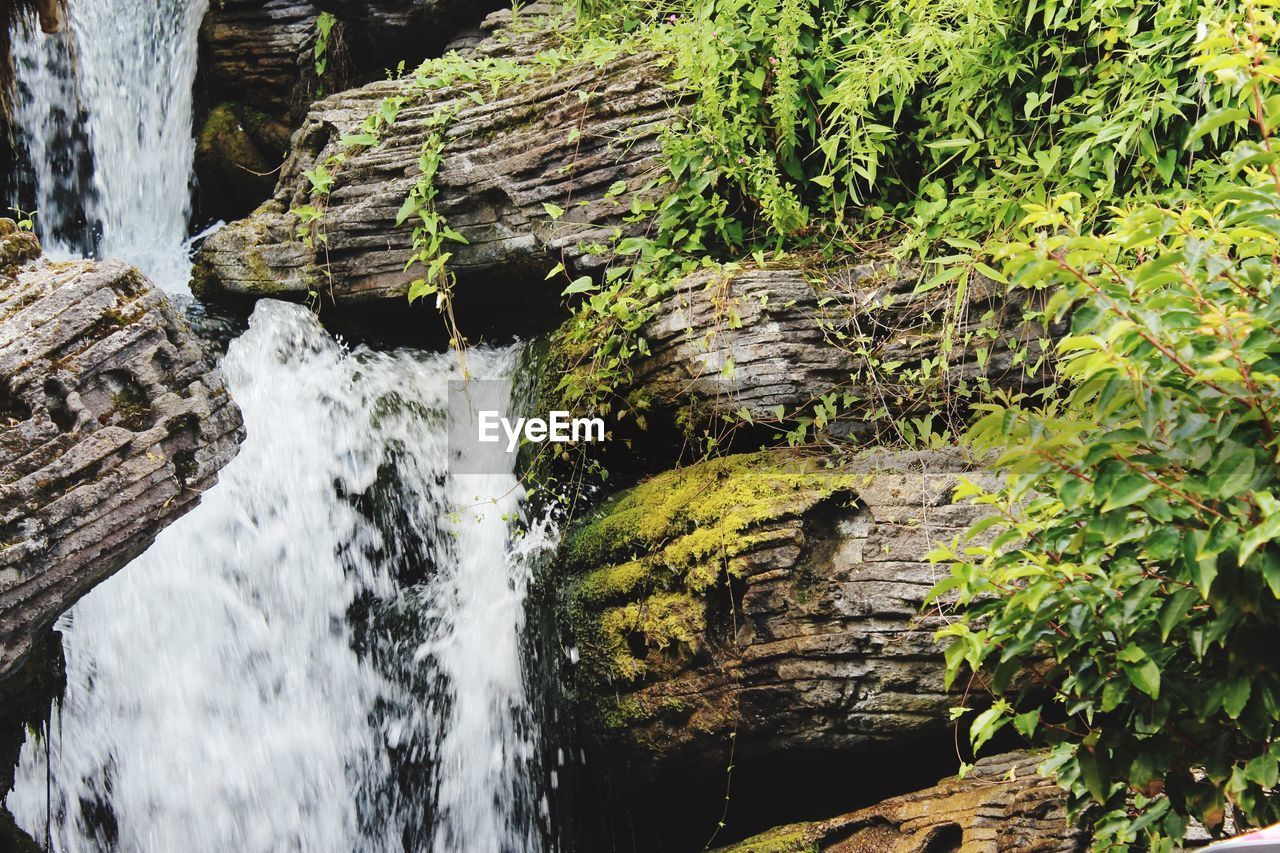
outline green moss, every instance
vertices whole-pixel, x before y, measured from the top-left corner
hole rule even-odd
[[[5,274],[12,274],[19,267],[27,262],[36,259],[40,254],[40,246],[36,237],[29,232],[18,231],[15,226],[8,232],[0,236],[0,270]],[[0,220],[11,224],[11,220]]]
[[[570,565],[583,566],[637,559],[672,569],[688,578],[693,591],[702,591],[720,576],[721,559],[739,556],[763,538],[751,531],[767,521],[798,515],[837,492],[855,490],[862,478],[821,468],[814,462],[789,454],[762,452],[714,459],[663,474],[623,493],[606,504],[594,519],[574,533],[567,546]]]
[[[815,831],[815,825],[800,824],[776,828],[746,840],[720,849],[717,853],[807,853],[819,851],[821,847],[816,838],[820,833]]]
[[[275,184],[275,172],[287,147],[287,140],[283,148],[279,123],[262,113],[240,104],[224,103],[216,106],[209,112],[197,136],[196,167],[206,196],[222,209],[240,216],[262,198],[270,196]]]
[[[235,164],[247,168],[264,171],[270,166],[256,141],[271,128],[270,118],[261,112],[236,104],[223,103],[216,106],[209,113],[198,137],[197,156],[201,158],[212,157],[223,163]]]
[[[822,469],[816,462],[790,453],[761,452],[714,459],[660,475],[608,501],[595,516],[572,533],[566,545],[566,563],[577,576],[570,586],[570,618],[590,682],[636,681],[658,668],[700,651],[708,625],[708,600],[713,590],[749,572],[751,553],[788,535],[772,523],[798,517],[827,500],[850,500],[864,477]]]

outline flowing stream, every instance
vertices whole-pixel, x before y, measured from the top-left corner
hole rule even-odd
[[[239,851],[466,850],[522,853],[549,847],[536,724],[525,690],[524,601],[532,561],[552,545],[553,533],[539,524],[519,524],[524,492],[505,458],[459,460],[446,439],[447,381],[460,371],[452,354],[349,348],[334,340],[303,306],[264,300],[221,364],[248,428],[240,453],[194,511],[163,532],[145,555],[90,593],[60,620],[68,684],[46,731],[29,737],[6,805],[22,828],[57,851]],[[19,123],[32,170],[45,245],[58,253],[125,257],[175,294],[185,292],[191,165],[191,92],[203,0],[75,0],[66,34],[29,34],[17,44]],[[510,402],[521,351],[513,346],[470,352],[468,366],[498,408]],[[492,474],[450,473],[465,460]],[[78,223],[88,223],[93,239],[76,238]],[[58,159],[78,143],[86,148],[80,155]]]

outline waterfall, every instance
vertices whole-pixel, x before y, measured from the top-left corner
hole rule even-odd
[[[533,853],[547,846],[547,800],[540,794],[537,727],[526,694],[522,646],[525,594],[531,562],[553,545],[553,531],[522,519],[524,493],[508,459],[482,459],[487,474],[452,474],[445,422],[448,380],[460,371],[451,354],[344,348],[301,306],[263,300],[222,361],[228,385],[243,413],[249,437],[197,508],[162,533],[143,556],[87,595],[60,620],[68,686],[45,732],[29,734],[6,806],[23,829],[58,851],[382,851],[391,849]],[[15,50],[19,88],[14,116],[32,167],[38,229],[51,254],[123,257],[175,295],[184,295],[190,267],[187,244],[193,142],[191,93],[204,0],[74,0],[66,33],[21,36]],[[472,351],[468,366],[497,404],[509,402],[520,349]]]
[[[244,412],[249,439],[196,510],[167,530],[144,556],[93,591],[62,620],[69,686],[44,738],[28,739],[7,805],[20,826],[37,838],[51,837],[53,850],[334,851],[408,849],[515,851],[539,850],[542,818],[534,801],[534,733],[524,689],[520,642],[529,560],[550,541],[537,525],[518,540],[510,534],[524,494],[514,474],[451,475],[443,421],[447,379],[457,370],[451,355],[342,349],[302,306],[260,302],[248,332],[233,342],[223,364],[231,392]],[[517,352],[510,349],[472,352],[468,366],[479,376],[510,376]]]
[[[208,0],[78,0],[70,5],[65,32],[46,36],[33,27],[14,42],[15,74],[18,87],[14,123],[31,169],[38,231],[47,250],[56,255],[112,257],[130,261],[169,292],[185,292],[189,271],[186,247],[195,143],[192,135],[193,93],[197,62],[197,34]]]

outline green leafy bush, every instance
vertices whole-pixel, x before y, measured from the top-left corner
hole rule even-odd
[[[683,0],[607,4],[581,1],[604,34],[654,49],[669,59],[674,86],[696,96],[688,119],[666,141],[676,193],[663,207],[660,240],[683,251],[727,251],[846,240],[890,232],[923,250],[942,238],[982,239],[1019,221],[1024,203],[1042,203],[1064,189],[1080,192],[1086,209],[1100,211],[1120,196],[1187,186],[1195,162],[1179,156],[1179,143],[1209,103],[1191,62],[1197,28],[1220,5],[1196,0],[1085,0],[1075,4],[1050,0]]]
[[[1060,343],[1060,370],[1071,390],[1063,399],[1030,408],[1025,400],[987,408],[971,436],[1010,475],[997,493],[969,492],[994,514],[935,556],[952,567],[932,597],[959,603],[946,654],[951,679],[968,671],[995,699],[970,725],[975,750],[1005,725],[1057,746],[1049,762],[1078,809],[1091,813],[1099,849],[1172,849],[1193,818],[1220,832],[1231,809],[1239,826],[1280,821],[1280,799],[1275,796],[1280,760],[1280,439],[1280,158],[1271,133],[1280,121],[1280,64],[1271,53],[1280,31],[1271,13],[1251,9],[1205,27],[1196,66],[1225,90],[1223,101],[1252,105],[1207,112],[1192,135],[1248,119],[1255,139],[1234,149],[1216,190],[1169,205],[1139,205],[1116,211],[1112,226],[1093,234],[1079,194],[1070,193],[1029,211],[1030,240],[1006,247],[1006,271],[1015,284],[1052,290],[1051,309],[1072,315],[1073,334]]]
[[[663,58],[671,86],[688,106],[664,137],[669,173],[662,178],[662,201],[634,213],[656,223],[648,238],[619,253],[594,297],[577,305],[577,341],[586,358],[562,383],[569,400],[595,410],[624,410],[613,390],[626,384],[629,360],[646,352],[639,336],[649,305],[690,269],[709,260],[762,263],[777,250],[839,257],[889,243],[899,256],[918,254],[928,263],[920,287],[955,292],[955,317],[964,315],[966,295],[976,275],[991,275],[989,246],[1011,237],[1028,208],[1069,190],[1078,194],[1082,224],[1098,221],[1117,200],[1159,198],[1199,188],[1217,174],[1215,153],[1234,142],[1243,123],[1227,120],[1199,140],[1205,151],[1183,153],[1189,130],[1205,112],[1238,106],[1238,92],[1206,88],[1194,63],[1196,34],[1208,15],[1230,13],[1235,6],[1194,0],[1086,0],[1074,4],[1045,0],[638,0],[618,4],[579,0],[582,30],[566,47],[565,56],[587,44],[613,43]],[[982,332],[965,342],[946,336],[947,346],[982,345]],[[789,423],[818,419],[816,413],[788,413]]]

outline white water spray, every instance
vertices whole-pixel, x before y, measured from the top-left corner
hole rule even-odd
[[[536,531],[512,545],[509,519],[519,511],[523,491],[512,473],[449,476],[443,414],[447,380],[456,369],[449,354],[344,352],[301,306],[261,302],[248,332],[232,344],[224,366],[231,392],[243,410],[249,438],[197,510],[164,532],[144,556],[89,595],[62,620],[69,686],[46,743],[33,737],[24,747],[16,787],[6,802],[19,824],[36,838],[51,837],[53,850],[336,851],[434,848],[438,851],[531,851],[541,848],[532,777],[535,747],[519,648],[530,553],[547,544]],[[480,376],[510,375],[516,353],[507,350],[472,353],[469,366]]]
[[[100,229],[95,255],[128,260],[167,290],[180,294],[186,290],[189,268],[186,248],[195,144],[192,133],[194,84],[197,64],[197,34],[208,0],[77,0],[70,4],[65,32],[46,36],[35,27],[18,37],[14,50],[19,95],[14,120],[35,175],[38,229],[47,250],[64,255],[80,254],[89,238],[72,241],[70,235]],[[82,158],[92,163],[87,187],[81,185]],[[87,151],[76,154],[77,134],[87,137]]]
[[[510,528],[524,495],[509,466],[487,475],[450,475],[443,407],[454,360],[445,354],[346,352],[299,306],[262,302],[247,333],[232,343],[223,367],[249,432],[240,454],[193,512],[162,533],[145,555],[88,595],[60,621],[67,666],[67,690],[44,736],[28,739],[7,804],[21,827],[58,851],[353,851],[416,850],[532,853],[542,848],[547,810],[536,789],[536,729],[525,693],[521,638],[530,559],[551,542],[544,529],[514,540]],[[175,295],[186,291],[196,36],[207,0],[74,0],[67,32],[50,37],[31,32],[15,45],[19,87],[15,116],[35,173],[38,230],[51,254],[123,257]],[[511,377],[516,352],[472,352],[470,367],[479,376]]]

